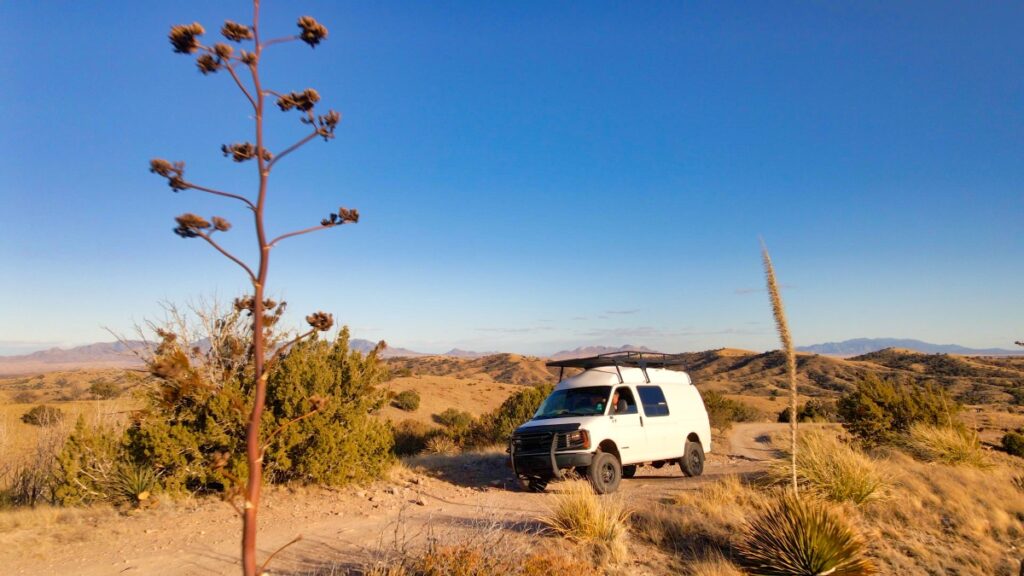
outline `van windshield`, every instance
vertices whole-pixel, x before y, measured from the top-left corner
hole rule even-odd
[[[534,419],[546,419],[570,416],[585,416],[602,415],[606,408],[611,390],[611,386],[595,386],[558,390],[549,395],[534,415]]]

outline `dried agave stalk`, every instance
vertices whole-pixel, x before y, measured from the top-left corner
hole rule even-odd
[[[762,256],[773,315],[782,346],[782,351],[786,359],[787,374],[790,387],[791,466],[792,486],[794,494],[798,493],[797,470],[797,456],[798,416],[796,370],[796,357],[781,295],[776,278],[773,265],[766,245],[762,242]]]

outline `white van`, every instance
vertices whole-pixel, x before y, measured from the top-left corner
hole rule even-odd
[[[686,372],[667,369],[683,363],[679,356],[633,352],[621,352],[585,358],[548,362],[548,366],[561,368],[560,381],[532,418],[514,431],[508,450],[514,474],[532,491],[543,491],[550,480],[563,477],[565,471],[574,470],[588,479],[598,494],[615,492],[622,477],[631,478],[639,465],[661,466],[678,463],[683,473],[691,477],[702,474],[705,455],[711,451],[711,436],[708,416],[702,398]],[[566,368],[580,368],[583,372],[562,380]]]

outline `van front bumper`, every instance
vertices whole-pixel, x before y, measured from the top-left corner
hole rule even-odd
[[[545,478],[561,478],[561,470],[590,466],[594,455],[590,453],[577,453],[557,454],[553,456],[549,453],[541,454],[516,454],[511,457],[511,465],[517,476]]]

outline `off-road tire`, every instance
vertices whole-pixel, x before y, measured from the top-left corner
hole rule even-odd
[[[632,478],[635,476],[638,466],[636,465],[628,465],[622,467],[622,478]]]
[[[703,472],[705,456],[701,445],[697,442],[686,441],[684,451],[684,455],[679,461],[680,470],[687,476],[692,477],[700,476]]]
[[[594,456],[592,461],[588,469],[587,477],[594,490],[598,494],[607,494],[615,492],[619,485],[622,475],[622,468],[619,460],[614,454],[598,451]]]

